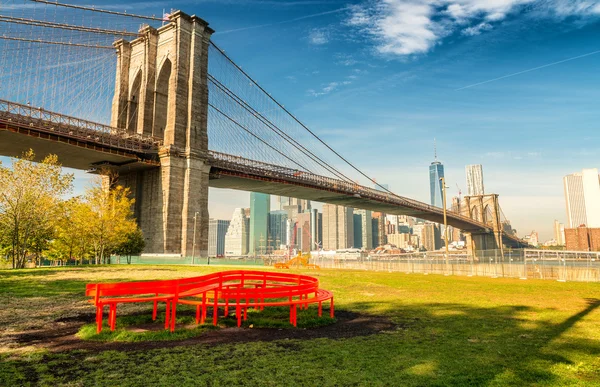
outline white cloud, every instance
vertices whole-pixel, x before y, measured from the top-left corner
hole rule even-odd
[[[352,81],[348,80],[344,80],[346,81],[334,82],[330,82],[324,86],[319,90],[311,89],[307,90],[307,94],[313,97],[317,97],[328,94],[334,91],[340,87],[341,86],[346,86],[352,84]]]
[[[312,29],[309,33],[309,34],[308,38],[310,43],[314,45],[323,45],[328,43],[329,41],[329,35],[325,30],[319,29]]]
[[[335,90],[341,84],[337,82],[330,82],[319,91],[313,90],[315,89],[310,89],[307,91],[310,96],[316,97],[328,94]]]
[[[537,17],[556,16],[560,17],[573,16],[585,17],[593,15],[600,15],[600,0],[384,0],[378,1],[370,0],[367,4],[350,6],[350,15],[347,24],[358,29],[375,40],[377,50],[381,53],[402,56],[427,53],[442,39],[458,30],[468,36],[478,35],[493,28],[493,24],[506,18],[509,14],[518,12],[524,4],[530,6],[537,12],[533,12]]]
[[[473,36],[478,35],[485,31],[489,30],[493,28],[492,25],[486,22],[483,22],[479,24],[478,25],[466,28],[462,31],[462,35]]]

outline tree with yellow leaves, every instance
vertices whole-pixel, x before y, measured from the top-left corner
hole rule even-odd
[[[64,196],[72,190],[73,174],[62,174],[62,168],[56,155],[50,155],[46,157],[39,163],[35,162],[35,153],[31,150],[24,153],[22,157],[13,159],[11,168],[6,167],[0,163],[0,225],[0,235],[11,259],[13,268],[24,268],[28,258],[33,254],[37,256],[45,249],[45,244],[51,236],[59,216],[59,204]]]

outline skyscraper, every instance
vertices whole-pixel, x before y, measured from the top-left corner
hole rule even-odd
[[[372,218],[377,220],[376,224],[377,228],[377,231],[373,230],[373,247],[384,246],[387,242],[387,238],[386,227],[385,214],[378,212],[372,212]]]
[[[231,221],[227,220],[209,219],[209,229],[208,252],[209,257],[223,256],[225,253],[225,238],[230,222]]]
[[[237,256],[246,255],[248,252],[248,234],[247,230],[248,226],[245,209],[241,208],[235,208],[232,218],[225,237],[225,256]]]
[[[444,167],[442,163],[437,160],[437,151],[434,147],[434,160],[429,167],[430,189],[430,195],[431,205],[438,207],[443,207],[442,194],[442,183],[440,179],[444,176]]]
[[[354,236],[354,246],[358,248],[362,248],[368,250],[373,249],[373,239],[372,216],[372,212],[369,210],[359,209],[354,211],[354,227],[355,231]],[[357,238],[358,234],[360,239],[359,241]]]
[[[381,219],[382,218],[376,217],[372,217],[371,221],[372,229],[373,247],[377,247],[380,246],[379,241],[379,223]]]
[[[421,233],[421,245],[428,251],[433,251],[438,250],[441,246],[440,229],[437,224],[431,223],[424,223]]]
[[[554,222],[554,237],[556,244],[556,245],[560,246],[565,245],[565,231],[564,224],[560,223],[557,219]]]
[[[356,209],[354,213],[353,216],[353,220],[354,246],[352,247],[358,248],[362,248],[362,231],[363,233],[362,226],[362,216],[356,212],[357,211]]]
[[[600,227],[600,177],[598,174],[598,169],[594,168],[592,169],[583,169],[581,173],[575,173],[564,177],[564,187],[567,215],[567,220],[569,228],[575,228],[584,225],[590,228],[596,228]]]
[[[354,241],[353,212],[352,208],[330,204],[323,204],[323,249],[328,250],[334,250],[350,248],[354,245]]]
[[[276,250],[280,249],[281,245],[288,245],[287,236],[287,224],[288,216],[287,211],[281,210],[276,211],[269,212],[268,235],[268,239],[273,249]]]
[[[261,193],[252,192],[250,196],[250,225],[249,250],[249,254],[265,254],[268,242],[268,225],[270,205],[270,195]]]
[[[319,213],[317,209],[311,209],[311,250],[315,250],[322,245],[322,235],[321,230],[322,218],[322,214]]]
[[[467,191],[469,196],[484,195],[484,189],[483,176],[482,165],[478,164],[476,165],[467,165],[466,169]]]
[[[311,212],[305,212],[297,215],[296,241],[296,247],[303,252],[307,252],[311,251],[311,244],[312,240],[311,235]]]

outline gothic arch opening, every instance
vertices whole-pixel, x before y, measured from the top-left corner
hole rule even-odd
[[[169,96],[169,87],[171,72],[171,61],[167,58],[162,66],[156,81],[155,94],[154,119],[153,136],[163,138],[167,119]]]
[[[484,211],[484,221],[486,224],[493,225],[494,223],[494,214],[489,204],[485,206]]]
[[[128,102],[127,129],[128,133],[137,133],[137,125],[138,113],[140,90],[141,87],[142,73],[140,69],[135,77],[130,90],[130,94]]]
[[[479,211],[477,207],[478,206],[474,206],[472,210],[472,219],[477,221],[481,221]]]

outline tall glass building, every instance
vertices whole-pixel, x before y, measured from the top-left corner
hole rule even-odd
[[[266,253],[268,244],[268,226],[270,206],[270,195],[261,193],[252,192],[250,196],[250,215],[249,254],[262,254]]]
[[[444,175],[444,169],[443,164],[436,159],[434,162],[432,162],[429,168],[430,188],[431,205],[438,207],[443,207],[442,190],[442,183],[440,180]]]
[[[271,211],[269,215],[268,234],[270,243],[273,250],[279,250],[281,245],[288,245],[287,236],[287,225],[288,215],[287,211],[283,210],[279,210],[277,211]]]
[[[208,252],[208,256],[213,257],[224,256],[225,252],[225,237],[230,224],[230,220],[209,219],[209,231]]]

